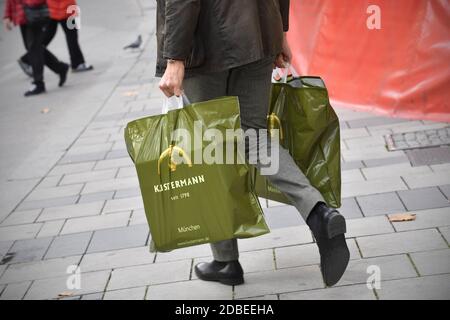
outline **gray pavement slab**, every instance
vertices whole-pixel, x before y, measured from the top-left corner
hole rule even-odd
[[[415,211],[411,213],[416,215],[414,221],[393,222],[394,227],[397,231],[401,231],[431,228],[449,226],[450,224],[450,207],[446,207],[444,208],[440,208],[424,210]]]
[[[55,237],[46,254],[45,255],[44,259],[48,259],[55,258],[78,255],[81,255],[85,253],[88,245],[92,237],[93,232],[87,232],[83,233],[66,235]]]
[[[198,280],[192,280],[190,281],[184,281],[166,284],[152,285],[148,287],[146,298],[148,300],[232,300],[232,286],[225,286],[218,283]]]
[[[404,300],[446,300],[450,299],[450,274],[443,275],[429,276],[417,278],[406,279],[387,281],[381,283],[381,289],[376,289],[377,294],[381,300],[395,300],[399,299]]]
[[[58,165],[54,166],[53,169],[49,172],[49,176],[60,175],[66,175],[85,172],[88,172],[94,168],[95,162],[93,161],[91,162],[76,163],[72,164]]]
[[[392,233],[395,231],[394,229],[384,214],[383,216],[377,216],[364,218],[354,219],[350,219],[346,221],[347,229],[346,237],[358,237],[379,234]]]
[[[95,216],[75,218],[67,220],[60,234],[78,233],[79,232],[89,231],[119,227],[127,226],[131,213],[129,212],[120,212],[118,213],[104,214]]]
[[[34,238],[42,227],[42,223],[36,223],[32,224],[29,224],[9,226],[0,227],[0,241],[2,242],[14,240]]]
[[[20,282],[16,283],[8,284],[3,292],[0,297],[0,300],[22,300],[31,284],[31,281],[27,281],[25,282]]]
[[[419,252],[413,253],[410,254],[411,258],[419,272],[421,276],[430,275],[450,273],[450,249],[442,249],[444,250],[439,250]]]
[[[94,181],[105,180],[114,178],[116,174],[117,170],[115,169],[110,169],[108,170],[90,171],[82,173],[77,173],[64,175],[63,179],[61,180],[60,185],[74,184],[79,183]]]
[[[103,292],[101,293],[94,293],[82,295],[80,300],[102,300],[103,298],[104,293]]]
[[[446,198],[450,200],[450,184],[446,184],[448,185],[443,185],[439,186],[439,188],[443,194],[444,194]]]
[[[362,218],[363,216],[360,208],[355,199],[356,198],[343,198],[341,201],[342,206],[338,209],[341,214],[347,219],[358,218]]]
[[[374,272],[375,268],[379,270],[380,279],[381,281],[405,278],[409,278],[418,276],[412,264],[406,254],[394,255],[363,259],[358,259],[350,261],[346,271],[337,285],[337,286],[362,283],[366,283]]]
[[[77,204],[57,207],[45,208],[37,220],[39,222],[51,220],[56,220],[74,218],[85,216],[99,215],[104,205],[104,201],[98,201],[82,204]]]
[[[304,221],[300,214],[294,206],[286,205],[281,205],[262,209],[264,210],[264,217],[268,226],[272,230],[277,228],[290,227],[302,225],[306,225]]]
[[[182,260],[194,258],[208,257],[211,256],[211,249],[209,244],[205,244],[201,245],[188,247],[175,250],[168,252],[157,252],[155,262],[159,263],[160,262],[164,262]]]
[[[75,296],[104,291],[110,275],[110,271],[96,271],[98,272],[82,273],[81,276],[81,285],[80,289],[76,289],[68,288],[67,284],[68,276],[56,278],[38,280],[34,281],[24,298],[26,300],[57,299],[59,294],[66,294],[70,293],[71,295]]]
[[[133,226],[110,229],[102,230],[95,231],[94,235],[87,251],[90,253],[94,252],[115,250],[133,247],[140,247],[145,245],[149,234],[149,229],[147,225],[136,225],[138,226]]]
[[[44,238],[34,239],[20,240],[16,241],[5,256],[3,260],[4,261],[8,259],[7,263],[12,263],[27,262],[32,261],[41,260],[47,251],[53,239],[52,237],[48,237]]]
[[[314,265],[315,266],[308,266],[285,269],[252,273],[245,275],[245,285],[235,287],[235,298],[241,298],[273,294],[312,289],[323,288],[324,285],[319,267]]]
[[[133,210],[131,218],[129,223],[130,227],[131,225],[148,224],[147,218],[143,209],[138,209],[140,210]]]
[[[144,298],[146,293],[147,287],[142,287],[133,288],[118,290],[110,291],[106,291],[104,295],[103,300],[144,300]]]
[[[174,282],[188,280],[191,267],[191,260],[182,260],[170,262],[149,264],[147,265],[128,267],[113,270],[110,281],[109,281],[107,290],[131,288],[140,286]]]
[[[45,221],[43,225],[36,237],[37,238],[48,237],[58,236],[65,222],[65,220],[55,220],[53,221]]]
[[[31,201],[27,200],[23,202],[18,206],[18,210],[26,210],[33,209],[46,208],[60,206],[75,204],[79,197],[79,195],[74,195],[72,196],[62,197],[40,200],[33,200]]]
[[[30,224],[34,222],[42,211],[41,209],[34,209],[36,210],[16,211],[11,213],[1,224],[1,226],[15,225],[22,224]]]
[[[105,191],[107,192],[102,192],[85,194],[81,195],[78,201],[79,204],[93,202],[104,201],[113,199],[113,198],[115,191]]]
[[[374,291],[370,289],[365,285],[357,284],[359,285],[353,285],[311,290],[302,291],[280,294],[280,300],[357,300],[375,300],[376,298]]]
[[[450,206],[450,202],[441,192],[437,187],[431,187],[427,188],[414,189],[412,190],[399,191],[398,194],[404,204],[409,211],[425,209],[438,208]]]
[[[449,243],[450,245],[450,227],[441,227],[440,226],[439,231],[441,234],[445,239],[448,245]]]
[[[12,283],[31,280],[59,277],[67,274],[67,268],[73,265],[77,265],[81,259],[81,256],[72,256],[70,257],[53,259],[47,260],[13,264],[9,265],[7,270],[3,274],[0,279],[0,284]]]
[[[390,192],[388,193],[383,193],[357,197],[357,200],[365,217],[366,216],[383,215],[387,214],[403,212],[406,210],[399,198],[395,192]]]
[[[63,186],[36,188],[27,198],[28,201],[33,201],[50,199],[64,197],[68,197],[78,195],[83,187],[83,184],[75,184],[71,185]]]
[[[135,188],[123,189],[115,191],[114,199],[120,199],[125,198],[136,197],[141,195],[141,191],[138,186]]]
[[[83,272],[96,271],[121,268],[141,265],[152,264],[155,258],[155,254],[150,252],[148,247],[146,245],[145,247],[131,248],[118,250],[90,253],[84,255],[80,264],[80,268]]]
[[[269,233],[255,238],[243,239],[239,240],[239,247],[241,252],[285,246],[301,244],[308,243],[312,243],[312,236],[309,229],[306,225],[304,226],[300,226],[288,227],[280,229],[274,229]]]
[[[427,229],[423,230],[408,231],[389,234],[376,235],[357,238],[358,245],[362,253],[363,257],[370,257],[414,252],[447,248],[447,245],[436,229]]]
[[[390,165],[395,164],[404,163],[408,163],[409,161],[406,155],[403,154],[398,156],[393,157],[376,159],[364,159],[363,162],[366,167],[374,167]]]

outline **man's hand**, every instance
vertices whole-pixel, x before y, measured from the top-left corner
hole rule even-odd
[[[174,95],[179,96],[182,94],[182,83],[184,78],[185,70],[184,61],[176,61],[172,60],[167,62],[167,67],[163,76],[159,83],[159,87],[166,96],[170,97]]]
[[[8,18],[4,18],[3,21],[4,26],[6,30],[10,31],[12,29],[13,25],[12,21],[10,21],[12,20]]]
[[[281,68],[285,68],[286,67],[286,63],[290,63],[291,62],[292,54],[288,43],[286,38],[286,34],[284,33],[283,37],[282,52],[277,56],[275,61],[274,62],[275,67]]]

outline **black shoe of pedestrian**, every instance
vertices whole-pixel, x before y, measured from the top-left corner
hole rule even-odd
[[[27,76],[32,77],[33,75],[33,73],[31,65],[30,65],[22,60],[23,59],[19,59],[18,62],[19,65],[22,70]]]
[[[24,93],[24,96],[27,97],[40,94],[46,92],[45,85],[44,83],[34,83],[33,81],[33,86],[29,90]]]
[[[85,63],[82,63],[75,67],[72,67],[72,72],[83,72],[93,70],[94,68],[93,66]]]
[[[62,87],[66,81],[69,68],[69,65],[64,63],[63,64],[63,70],[59,73],[60,79],[59,83],[59,87]]]
[[[198,278],[202,280],[209,281],[217,281],[223,284],[228,285],[239,285],[244,283],[243,270],[238,260],[227,262],[221,262],[214,260],[208,263],[206,262],[200,263],[195,266],[195,272]]]
[[[313,234],[319,248],[320,256],[321,271],[325,282],[327,286],[333,286],[340,280],[346,269],[349,261],[350,255],[344,235],[346,231],[346,223],[344,217],[336,210],[329,208],[323,203],[318,203],[311,212],[307,219],[307,223]]]

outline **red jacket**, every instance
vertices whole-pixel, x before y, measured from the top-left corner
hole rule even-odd
[[[46,3],[46,0],[23,0],[23,2],[24,4],[29,6],[32,7],[41,5]]]
[[[10,19],[14,24],[15,25],[21,25],[26,24],[26,17],[23,8],[23,0],[7,0],[5,4],[4,17]]]
[[[68,6],[76,5],[76,0],[46,0],[49,8],[50,17],[54,20],[64,20],[68,18],[70,16],[74,14],[74,12],[73,11],[68,13],[67,10]]]

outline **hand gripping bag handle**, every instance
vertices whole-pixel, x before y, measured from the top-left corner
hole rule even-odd
[[[290,70],[295,78],[298,74],[294,68],[290,63],[286,63],[286,67],[284,68],[275,68],[273,72],[273,76],[272,79],[275,79],[276,74],[277,75],[281,76],[281,80],[280,81],[276,81],[274,82],[281,83],[287,83],[287,78]]]
[[[162,107],[161,114],[167,114],[168,111],[173,110],[180,109],[184,107],[185,106],[190,104],[189,100],[184,93],[180,96],[178,96],[174,95],[170,97],[164,99]]]

